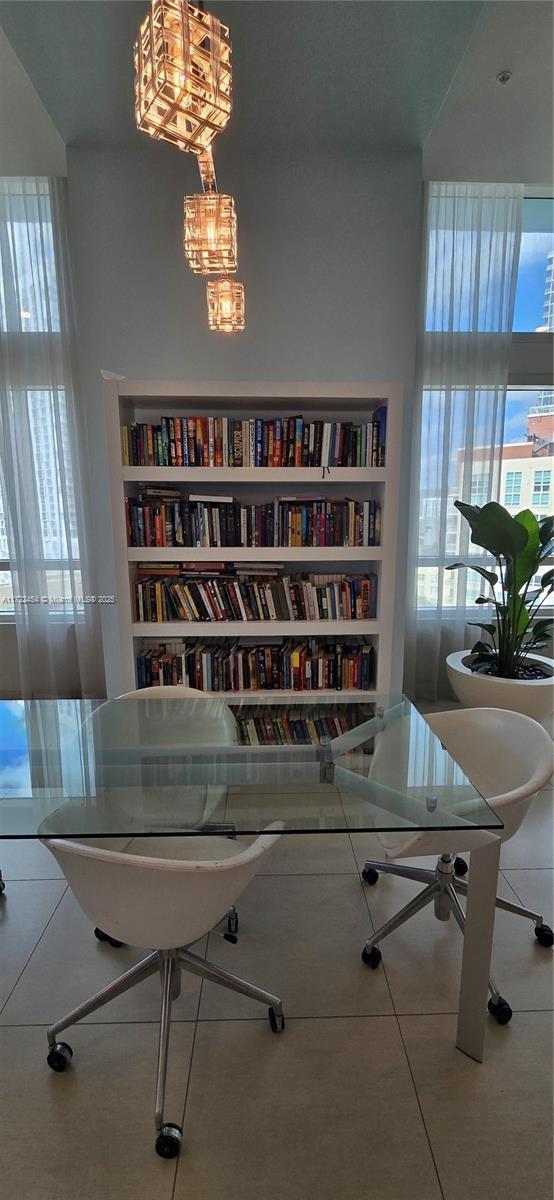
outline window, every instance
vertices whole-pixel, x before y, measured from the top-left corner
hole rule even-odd
[[[59,333],[60,325],[50,198],[47,179],[16,178],[3,180],[6,199],[6,218],[3,222],[5,242],[1,254],[9,259],[9,270],[0,270],[0,323],[3,331],[19,333]]]
[[[473,472],[471,482],[470,503],[476,505],[482,506],[487,501],[488,495],[488,488],[489,482],[488,473],[481,472],[474,474]]]
[[[10,365],[6,402],[11,410],[16,432],[28,462],[28,484],[36,496],[38,536],[34,537],[28,562],[39,571],[40,589],[50,598],[50,611],[62,611],[70,594],[70,569],[80,568],[71,456],[71,445],[60,352],[60,320],[51,201],[48,180],[29,178],[0,178],[0,327],[9,339]],[[13,613],[14,608],[7,513],[8,495],[1,493],[2,483],[0,470],[0,616]],[[59,377],[60,387],[51,382]]]
[[[434,476],[430,459],[425,465],[426,477],[432,485],[432,491],[421,502],[418,581],[418,609],[429,609],[458,607],[463,593],[468,608],[483,590],[478,576],[443,571],[444,565],[457,559],[479,563],[484,553],[470,543],[460,552],[461,518],[454,506],[454,500],[460,497],[467,468],[471,464],[470,503],[480,505],[487,503],[489,479],[487,453],[480,443],[478,423],[469,465],[462,443],[462,429],[456,441],[456,451],[450,466],[445,541],[446,558],[440,554],[440,516],[443,481],[439,473]],[[540,519],[552,511],[552,475],[554,467],[554,389],[509,389],[507,394],[503,441],[497,474],[492,477],[492,494],[514,513],[529,507]],[[441,397],[428,392],[424,402],[432,425],[439,420]],[[456,403],[453,404],[452,426],[456,430]],[[480,401],[485,408],[490,399],[481,393]],[[464,394],[460,390],[460,404]]]
[[[506,507],[515,507],[519,509],[521,501],[522,471],[508,471],[506,475],[504,493],[504,500],[503,502]]]
[[[532,503],[532,507],[547,508],[550,503],[550,493],[551,473],[551,469],[543,469],[534,472]]]
[[[502,501],[514,516],[526,507],[541,517],[552,511],[551,481],[554,468],[554,391],[552,385],[552,346],[554,331],[554,200],[525,198],[520,259],[512,257],[517,243],[517,220],[504,206],[511,205],[510,189],[498,195],[498,220],[493,213],[491,193],[475,184],[476,192],[483,192],[477,203],[470,185],[431,184],[429,193],[424,354],[426,388],[423,392],[420,473],[424,491],[420,498],[419,550],[417,607],[434,615],[446,609],[471,609],[474,600],[488,588],[472,573],[444,569],[459,560],[476,565],[487,565],[488,556],[472,543],[469,528],[453,504],[458,499],[481,506],[491,498]],[[509,329],[506,279],[518,270],[509,367],[509,385],[504,408],[502,390],[486,387],[487,332]],[[473,339],[481,354],[482,386],[464,388],[468,343]],[[498,290],[487,282],[498,278]]]
[[[513,326],[514,332],[539,332],[554,331],[554,200],[547,198],[529,198],[524,200],[522,234]]]

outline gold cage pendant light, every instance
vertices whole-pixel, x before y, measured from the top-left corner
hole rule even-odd
[[[184,229],[183,242],[185,256],[193,273],[204,275],[227,275],[237,270],[237,222],[234,200],[232,196],[217,192],[215,170],[211,149],[198,158],[204,193],[185,196],[184,205]]]
[[[245,290],[243,284],[227,277],[208,281],[207,286],[208,320],[210,330],[229,333],[245,331]]]
[[[185,197],[184,208],[184,252],[191,270],[196,274],[207,275],[226,275],[237,270],[237,227],[234,201],[231,196],[217,193],[204,193]]]
[[[218,18],[183,0],[152,0],[150,12],[141,24],[134,48],[135,76],[135,115],[137,127],[154,138],[166,140],[181,150],[199,154],[209,146],[216,134],[226,126],[231,112],[231,48],[228,28]]]

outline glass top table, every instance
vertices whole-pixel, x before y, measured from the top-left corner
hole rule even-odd
[[[0,702],[0,838],[101,836],[106,837],[219,833],[256,834],[277,820],[287,833],[358,831],[413,832],[420,830],[500,829],[503,825],[408,700],[382,696],[361,721],[359,705],[325,706],[353,727],[335,737],[323,737],[319,744],[241,745],[238,740],[236,715],[267,712],[267,703],[238,701],[230,705],[216,697],[162,698],[154,692],[145,697],[106,701],[49,700]],[[313,701],[301,706],[307,725],[311,712],[322,711],[315,692]]]
[[[471,850],[471,855],[456,1045],[470,1057],[482,1061],[486,1006],[502,823],[440,743],[418,711],[404,697],[382,696],[364,713],[355,705],[340,701],[324,708],[336,718],[323,721],[323,733],[317,744],[303,744],[293,719],[288,726],[299,735],[295,745],[275,744],[281,724],[265,725],[264,714],[272,699],[225,701],[215,697],[168,698],[152,690],[144,696],[107,701],[49,700],[0,702],[0,838],[145,838],[149,835],[255,834],[276,822],[286,834],[374,831],[393,839],[403,832],[410,840],[425,831],[436,831],[434,853]],[[258,730],[267,730],[267,745],[242,745],[237,734],[258,714]],[[302,711],[305,722],[315,728],[321,706],[315,691],[313,699],[303,696]]]

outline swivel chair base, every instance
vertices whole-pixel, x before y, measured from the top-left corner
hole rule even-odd
[[[362,879],[371,886],[377,883],[380,872],[406,878],[426,884],[425,888],[411,900],[393,917],[380,928],[366,944],[362,952],[362,960],[374,970],[381,962],[380,942],[433,900],[436,915],[439,920],[446,921],[453,915],[462,933],[465,928],[466,915],[457,894],[467,894],[468,882],[460,876],[460,864],[465,862],[446,853],[438,859],[435,871],[410,866],[371,860],[366,861],[362,873]],[[553,930],[545,923],[542,915],[497,896],[495,907],[531,919],[535,925],[535,936],[542,947],[552,947],[554,940]],[[490,997],[487,1008],[500,1025],[508,1024],[512,1016],[512,1011],[507,1001],[500,995],[492,974],[489,978]]]
[[[283,1032],[285,1025],[281,999],[225,971],[216,965],[200,958],[185,947],[170,950],[154,951],[107,986],[53,1025],[47,1030],[48,1048],[47,1064],[56,1072],[63,1072],[71,1062],[73,1051],[67,1043],[58,1041],[59,1033],[129,990],[145,979],[159,971],[161,975],[162,991],[155,1106],[156,1151],[162,1158],[173,1158],[179,1154],[182,1143],[182,1126],[164,1120],[164,1104],[170,1032],[172,1001],[179,995],[182,969],[267,1005],[270,1026],[273,1032]]]

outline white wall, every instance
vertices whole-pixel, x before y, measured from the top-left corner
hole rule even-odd
[[[64,143],[36,93],[27,75],[4,33],[0,27],[0,175],[64,175],[66,171]]]
[[[219,187],[235,194],[239,221],[240,276],[247,286],[247,333],[233,336],[208,332],[204,283],[189,272],[181,255],[182,194],[198,190],[197,168],[193,158],[147,141],[136,151],[68,149],[70,217],[78,312],[81,371],[87,411],[102,592],[114,591],[109,526],[100,373],[102,368],[136,378],[342,381],[397,380],[404,385],[409,417],[414,369],[420,234],[421,159],[418,150],[392,149],[328,158],[321,156],[280,163],[273,160],[218,164]],[[398,618],[401,623],[405,549],[400,547]],[[406,428],[403,476],[407,484],[409,432]]]

